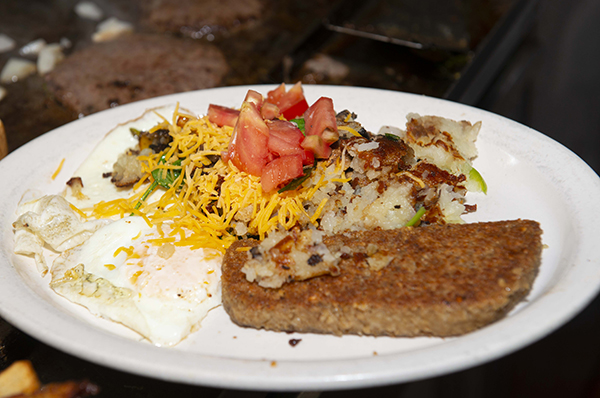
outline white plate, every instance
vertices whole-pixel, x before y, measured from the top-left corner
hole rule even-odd
[[[600,212],[596,211],[600,190],[600,181],[595,173],[574,154],[545,136],[519,124],[478,109],[427,97],[372,89],[306,85],[305,92],[310,103],[322,95],[333,98],[337,110],[352,109],[367,129],[376,132],[383,125],[404,126],[406,113],[413,112],[484,122],[477,144],[481,154],[474,164],[488,182],[489,194],[468,194],[469,202],[478,204],[478,212],[468,216],[468,221],[525,218],[537,220],[543,225],[545,246],[541,270],[530,296],[501,321],[461,337],[444,339],[432,338],[398,339],[349,336],[342,337],[277,333],[240,328],[232,324],[221,307],[211,312],[197,333],[173,349],[159,348],[142,341],[123,327],[92,316],[84,310],[49,291],[47,277],[42,281],[30,259],[12,254],[13,234],[11,226],[19,200],[28,189],[36,189],[43,193],[58,193],[76,168],[104,135],[117,124],[138,117],[145,109],[177,102],[202,115],[210,103],[239,107],[248,87],[231,87],[172,95],[123,106],[86,117],[48,133],[16,151],[0,162],[2,193],[0,200],[0,224],[2,228],[0,268],[0,314],[17,327],[46,343],[72,354],[103,365],[162,379],[216,387],[261,390],[347,389],[411,381],[463,369],[506,355],[546,335],[576,315],[596,294],[600,285],[600,252],[597,248]],[[51,176],[63,158],[66,162],[55,181]],[[265,94],[272,86],[253,87]],[[292,348],[289,339],[302,339]]]

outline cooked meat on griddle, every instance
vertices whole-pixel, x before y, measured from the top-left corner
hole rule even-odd
[[[247,23],[260,17],[263,12],[263,1],[259,0],[152,0],[142,2],[142,25],[158,32],[180,33],[195,38],[223,33],[242,27]]]
[[[190,40],[156,35],[128,35],[113,41],[98,43],[76,52],[66,59],[47,75],[48,86],[59,102],[81,114],[89,114],[118,105],[157,96],[218,86],[229,69],[223,53],[215,46]]]
[[[464,334],[492,323],[505,315],[530,292],[541,261],[541,229],[537,221],[515,220],[483,223],[438,225],[416,228],[352,232],[324,237],[323,242],[332,254],[339,257],[337,276],[325,275],[306,280],[286,283],[279,288],[265,288],[247,280],[242,268],[254,256],[243,248],[259,246],[256,240],[238,240],[227,250],[222,267],[222,292],[224,308],[236,324],[260,329],[315,333],[402,336],[452,336]]]
[[[313,84],[318,83],[327,82],[331,84],[341,84],[350,73],[350,67],[343,62],[337,60],[329,55],[321,53],[318,53],[305,62],[300,72],[299,73],[303,76],[302,81]]]

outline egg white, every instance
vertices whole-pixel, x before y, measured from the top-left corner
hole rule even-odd
[[[43,249],[45,245],[58,252],[64,251],[80,244],[89,238],[95,231],[110,222],[109,220],[82,220],[73,210],[63,197],[56,195],[48,195],[21,204],[17,210],[17,220],[12,224],[15,231],[15,240],[14,253],[33,256],[39,271],[43,276],[47,271],[47,267]]]
[[[192,250],[188,247],[174,245],[170,243],[158,245],[149,240],[160,239],[162,235],[156,227],[149,226],[141,217],[129,217],[115,220],[95,231],[78,246],[65,248],[51,266],[51,289],[73,302],[85,306],[94,314],[129,327],[154,344],[161,346],[175,345],[199,327],[200,323],[210,310],[220,305],[220,268],[222,256],[219,252],[208,249]],[[75,172],[72,176],[81,178],[83,186],[79,195],[67,187],[63,193],[64,198],[76,207],[85,210],[100,202],[129,197],[135,193],[131,188],[118,188],[104,175],[113,171],[113,166],[120,154],[137,145],[138,141],[129,129],[147,130],[166,119],[171,121],[175,108],[174,104],[146,111],[141,117],[118,126],[110,131]],[[157,189],[148,200],[156,200],[163,190]],[[68,216],[75,219],[80,217],[70,209],[66,209]],[[30,250],[35,255],[39,254]]]
[[[119,125],[109,132],[75,172],[72,176],[81,178],[83,185],[81,192],[84,195],[76,194],[68,187],[64,193],[65,198],[72,204],[81,209],[91,208],[95,203],[130,197],[135,192],[130,188],[118,188],[111,182],[111,178],[102,176],[113,171],[113,166],[120,154],[124,153],[129,149],[137,147],[138,139],[131,133],[130,128],[135,128],[139,130],[148,130],[164,120],[170,120],[175,110],[175,105],[170,105],[148,110],[141,117]],[[158,189],[148,200],[153,200],[161,193]]]
[[[94,314],[123,324],[136,331],[156,345],[169,346],[176,344],[196,329],[201,321],[211,309],[220,304],[220,274],[221,254],[213,250],[193,249],[166,243],[168,250],[148,241],[162,237],[156,227],[150,227],[143,218],[134,216],[121,219],[101,228],[81,245],[65,251],[55,260],[51,270],[52,277],[51,288],[71,301],[85,306]]]

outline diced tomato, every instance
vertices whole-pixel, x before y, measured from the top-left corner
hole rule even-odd
[[[219,126],[227,126],[234,127],[240,112],[234,109],[218,105],[210,104],[208,110],[208,117],[209,121],[218,125]]]
[[[268,145],[269,151],[279,156],[294,155],[303,155],[304,149],[298,145],[299,146],[292,146],[287,142],[279,137],[275,136],[270,136]]]
[[[279,156],[294,155],[301,155],[303,165],[312,165],[314,162],[314,154],[309,150],[302,148],[301,144],[304,139],[304,136],[300,130],[291,122],[280,120],[266,121],[269,131],[269,144],[268,142],[269,151]]]
[[[261,116],[266,120],[272,120],[278,118],[281,114],[281,112],[278,106],[276,105],[268,102],[264,102],[261,108]]]
[[[323,140],[326,144],[330,145],[334,143],[339,140],[339,133],[336,127],[335,131],[328,128],[323,131],[323,132],[321,136]]]
[[[267,121],[267,125],[269,129],[269,141],[268,146],[270,151],[280,156],[300,154],[305,150],[300,145],[304,138],[302,132],[291,122],[280,120]]]
[[[261,184],[263,192],[270,192],[286,184],[292,180],[303,175],[302,158],[300,155],[289,155],[287,156],[283,156],[273,160],[265,166],[261,178]]]
[[[250,102],[254,104],[257,108],[258,109],[262,109],[261,108],[263,104],[263,95],[258,92],[254,90],[249,90],[244,100],[246,102]]]
[[[249,102],[244,102],[237,122],[234,128],[233,134],[229,144],[226,160],[231,160],[234,165],[239,169],[255,176],[261,176],[264,167],[271,158],[268,148],[269,131],[258,110],[254,104]]]
[[[279,103],[280,108],[287,109],[304,99],[305,99],[302,87],[301,82],[297,82],[295,85],[280,98]]]
[[[314,163],[315,157],[313,152],[305,149],[304,154],[303,161],[303,165],[313,165]]]
[[[332,151],[329,145],[339,139],[332,99],[323,97],[309,108],[303,93],[301,83],[297,83],[287,93],[283,84],[276,89],[269,92],[266,101],[257,91],[249,90],[239,112],[232,109],[213,105],[209,106],[209,120],[221,125],[226,117],[237,117],[227,152],[222,154],[222,160],[231,162],[239,169],[253,175],[261,177],[261,182],[264,192],[269,192],[304,174],[301,166],[314,164],[315,158],[328,158]],[[280,111],[287,120],[304,115],[306,136],[302,132],[295,124],[285,120],[279,120]]]
[[[305,126],[305,132],[306,136],[317,135],[323,138],[326,144],[331,144],[339,139],[339,134],[337,130],[337,124],[332,100],[326,97],[322,97],[309,107],[304,114]]]
[[[299,102],[298,102],[290,107],[286,110],[282,112],[283,116],[288,120],[291,120],[299,116],[303,115],[303,114],[308,108],[309,107],[307,101],[303,99]]]
[[[283,83],[276,89],[269,92],[267,96],[267,102],[277,105],[285,118],[289,120],[302,115],[308,108],[308,104],[305,99],[302,87],[301,82],[297,82],[288,92],[285,92],[285,86]]]
[[[317,135],[306,136],[301,145],[303,148],[312,152],[316,158],[326,159],[330,156],[332,151],[329,145],[325,143],[321,137]]]
[[[286,93],[285,84],[281,83],[276,89],[268,92],[267,97],[267,102],[277,105],[285,94]]]

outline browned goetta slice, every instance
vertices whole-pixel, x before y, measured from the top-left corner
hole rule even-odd
[[[258,240],[238,240],[228,250],[224,259],[222,273],[223,305],[232,320],[238,325],[271,330],[315,333],[402,336],[452,336],[464,334],[494,322],[506,314],[529,293],[539,268],[542,248],[541,236],[542,230],[537,222],[525,220],[481,223],[440,225],[392,230],[353,232],[327,237],[322,240],[332,252],[341,254],[339,276],[326,275],[299,282],[287,283],[276,289],[263,288],[256,283],[249,283],[241,269],[251,254],[238,248],[258,245]],[[378,271],[368,265],[368,255],[374,251],[374,244],[380,253],[394,257],[390,263]]]

